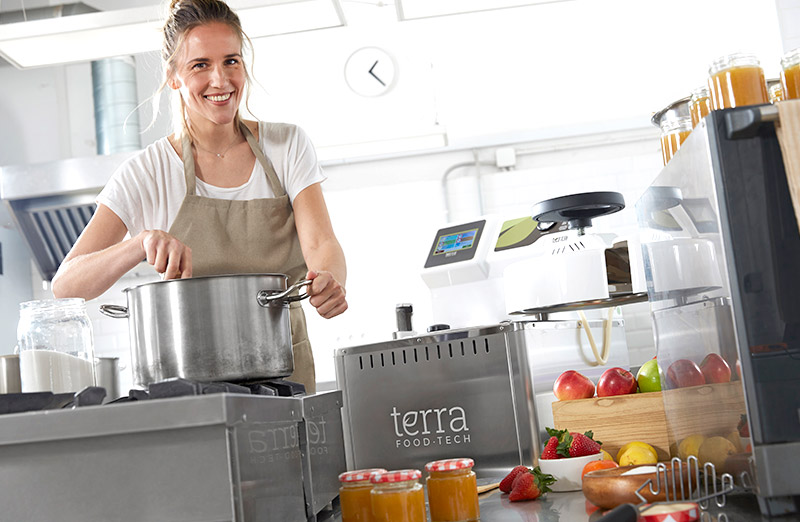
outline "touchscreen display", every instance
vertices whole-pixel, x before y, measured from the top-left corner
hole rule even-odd
[[[473,247],[476,237],[478,229],[476,228],[465,231],[439,236],[436,247],[433,253],[434,256],[442,254],[446,254],[451,252],[469,249]]]

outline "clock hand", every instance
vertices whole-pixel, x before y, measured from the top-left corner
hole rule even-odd
[[[380,83],[385,87],[386,85],[373,71],[373,69],[377,66],[378,62],[378,60],[377,59],[369,70],[368,73],[372,76]]]

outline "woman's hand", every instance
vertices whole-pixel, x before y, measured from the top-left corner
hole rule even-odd
[[[140,233],[139,235],[147,260],[164,279],[192,278],[192,260],[191,249],[175,237],[161,230],[147,230]]]
[[[334,277],[332,273],[325,271],[319,271],[309,270],[305,278],[313,281],[307,288],[310,304],[315,307],[320,315],[327,319],[334,317],[344,312],[348,307],[345,289]]]

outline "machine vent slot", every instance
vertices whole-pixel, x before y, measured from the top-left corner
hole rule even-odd
[[[439,360],[454,359],[457,355],[460,348],[461,358],[469,355],[477,356],[491,353],[490,341],[488,337],[462,340],[447,343],[445,352],[441,344],[402,348],[379,351],[368,354],[358,355],[359,370],[383,368],[411,364],[410,355],[406,352],[409,350],[413,351],[413,363],[418,363]],[[424,360],[422,360],[423,354],[417,351],[424,349]],[[402,352],[402,361],[400,358],[397,352]],[[479,348],[483,342],[483,351]],[[471,353],[469,348],[471,342]]]

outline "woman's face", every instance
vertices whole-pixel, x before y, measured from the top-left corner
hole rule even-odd
[[[241,42],[238,36],[228,25],[221,23],[212,23],[193,28],[186,34],[182,50],[178,53],[173,74],[169,84],[174,89],[178,89],[183,99],[191,121],[197,123],[199,118],[218,124],[226,124],[234,120],[246,82],[241,53]]]

